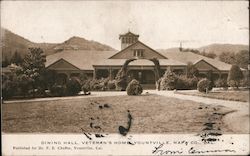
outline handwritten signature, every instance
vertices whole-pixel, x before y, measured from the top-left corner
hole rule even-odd
[[[185,153],[183,149],[178,150],[174,150],[164,149],[163,150],[164,144],[160,144],[159,146],[153,147],[155,148],[152,152],[152,154],[157,155],[177,155]],[[235,150],[227,149],[218,149],[204,150],[200,150],[196,149],[193,147],[191,147],[187,152],[190,154],[199,154],[212,153],[216,153],[229,152],[233,153],[237,152]]]

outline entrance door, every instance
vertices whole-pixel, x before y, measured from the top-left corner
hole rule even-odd
[[[128,79],[129,83],[132,79],[135,79],[141,83],[142,84],[154,84],[155,82],[155,75],[153,71],[151,70],[130,70],[128,73]]]

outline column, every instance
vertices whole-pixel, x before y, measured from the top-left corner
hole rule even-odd
[[[93,75],[93,79],[96,79],[96,72],[97,72],[95,68],[94,67]]]
[[[112,80],[113,79],[112,76],[112,68],[110,66],[109,71],[109,79]]]

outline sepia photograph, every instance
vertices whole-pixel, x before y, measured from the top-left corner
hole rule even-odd
[[[249,1],[243,1],[111,1],[1,1],[1,115],[2,155],[154,155],[250,155],[249,148],[249,72],[250,68],[249,49]]]

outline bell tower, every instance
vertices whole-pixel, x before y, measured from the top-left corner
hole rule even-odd
[[[119,35],[119,39],[121,40],[121,50],[125,49],[125,48],[134,43],[138,41],[139,35],[134,34],[129,31],[127,33]]]

